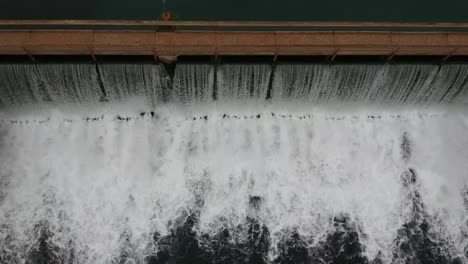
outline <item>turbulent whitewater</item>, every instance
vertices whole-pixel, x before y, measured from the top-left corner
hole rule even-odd
[[[2,110],[0,114],[0,263],[358,263],[466,263],[468,250],[468,127],[466,66],[452,64],[448,69],[429,66],[362,66],[280,65],[274,71],[266,65],[224,65],[215,72],[208,65],[179,65],[171,79],[159,65],[1,65],[0,77]]]

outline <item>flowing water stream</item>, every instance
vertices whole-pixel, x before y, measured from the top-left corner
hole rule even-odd
[[[423,264],[466,263],[468,254],[468,84],[468,67],[464,65],[278,65],[274,70],[266,64],[225,64],[215,70],[210,65],[178,64],[172,80],[161,65],[143,64],[113,65],[75,64],[77,65],[0,65],[0,263],[227,263],[370,263]]]

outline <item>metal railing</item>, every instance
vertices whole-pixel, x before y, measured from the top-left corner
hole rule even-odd
[[[180,30],[222,30],[261,31],[328,31],[332,30],[349,31],[434,31],[440,32],[443,31],[468,32],[468,23],[459,23],[443,22],[439,23],[427,22],[325,22],[321,21],[313,22],[306,21],[302,22],[298,21],[174,21],[146,20],[0,20],[0,29],[96,29],[101,29],[124,30],[129,29],[136,30],[140,29],[144,30],[161,28],[165,29]]]

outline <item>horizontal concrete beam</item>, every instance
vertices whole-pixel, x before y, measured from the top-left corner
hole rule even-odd
[[[343,28],[347,27],[358,28],[425,28],[429,29],[444,28],[468,28],[468,23],[436,22],[361,22],[311,21],[172,21],[150,20],[0,20],[0,26],[170,26],[193,27],[319,27],[330,27]]]
[[[256,32],[244,31],[240,32],[226,31],[180,31],[170,32],[148,31],[60,30],[10,31],[0,31],[0,54],[7,55],[101,55],[144,55],[167,56],[190,55],[390,55],[468,55],[468,33],[458,32],[441,33],[437,32],[326,32]]]

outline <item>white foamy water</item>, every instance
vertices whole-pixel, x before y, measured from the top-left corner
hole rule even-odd
[[[86,121],[79,116],[57,111],[45,117],[28,113],[28,123],[10,123],[6,117],[0,124],[0,244],[2,250],[18,252],[17,258],[25,260],[37,240],[37,223],[47,222],[52,233],[52,243],[63,250],[73,248],[76,263],[110,263],[118,257],[122,250],[130,250],[136,260],[142,261],[152,250],[152,235],[156,232],[166,234],[180,215],[195,206],[194,192],[205,197],[197,229],[203,232],[215,232],[222,226],[220,219],[227,219],[228,226],[233,227],[245,220],[250,196],[262,196],[262,206],[258,217],[271,230],[271,258],[275,257],[275,248],[285,230],[296,228],[300,234],[313,237],[309,244],[317,243],[332,227],[332,216],[346,213],[360,225],[360,238],[367,256],[372,259],[380,252],[388,262],[391,258],[392,244],[400,227],[406,222],[410,214],[400,176],[409,166],[417,172],[422,199],[428,212],[439,220],[436,225],[454,242],[458,253],[463,251],[467,241],[462,232],[466,227],[467,214],[462,194],[468,181],[468,114],[459,111],[425,110],[361,110],[333,111],[324,109],[277,104],[262,106],[239,107],[209,106],[202,110],[189,110],[169,105],[158,108],[153,119],[149,114],[143,117],[131,112],[118,114],[137,118],[119,122],[108,110],[100,120]],[[412,150],[409,160],[402,159],[401,140],[406,131]],[[197,182],[209,183],[203,188],[197,188]],[[47,120],[41,123],[32,120]]]

